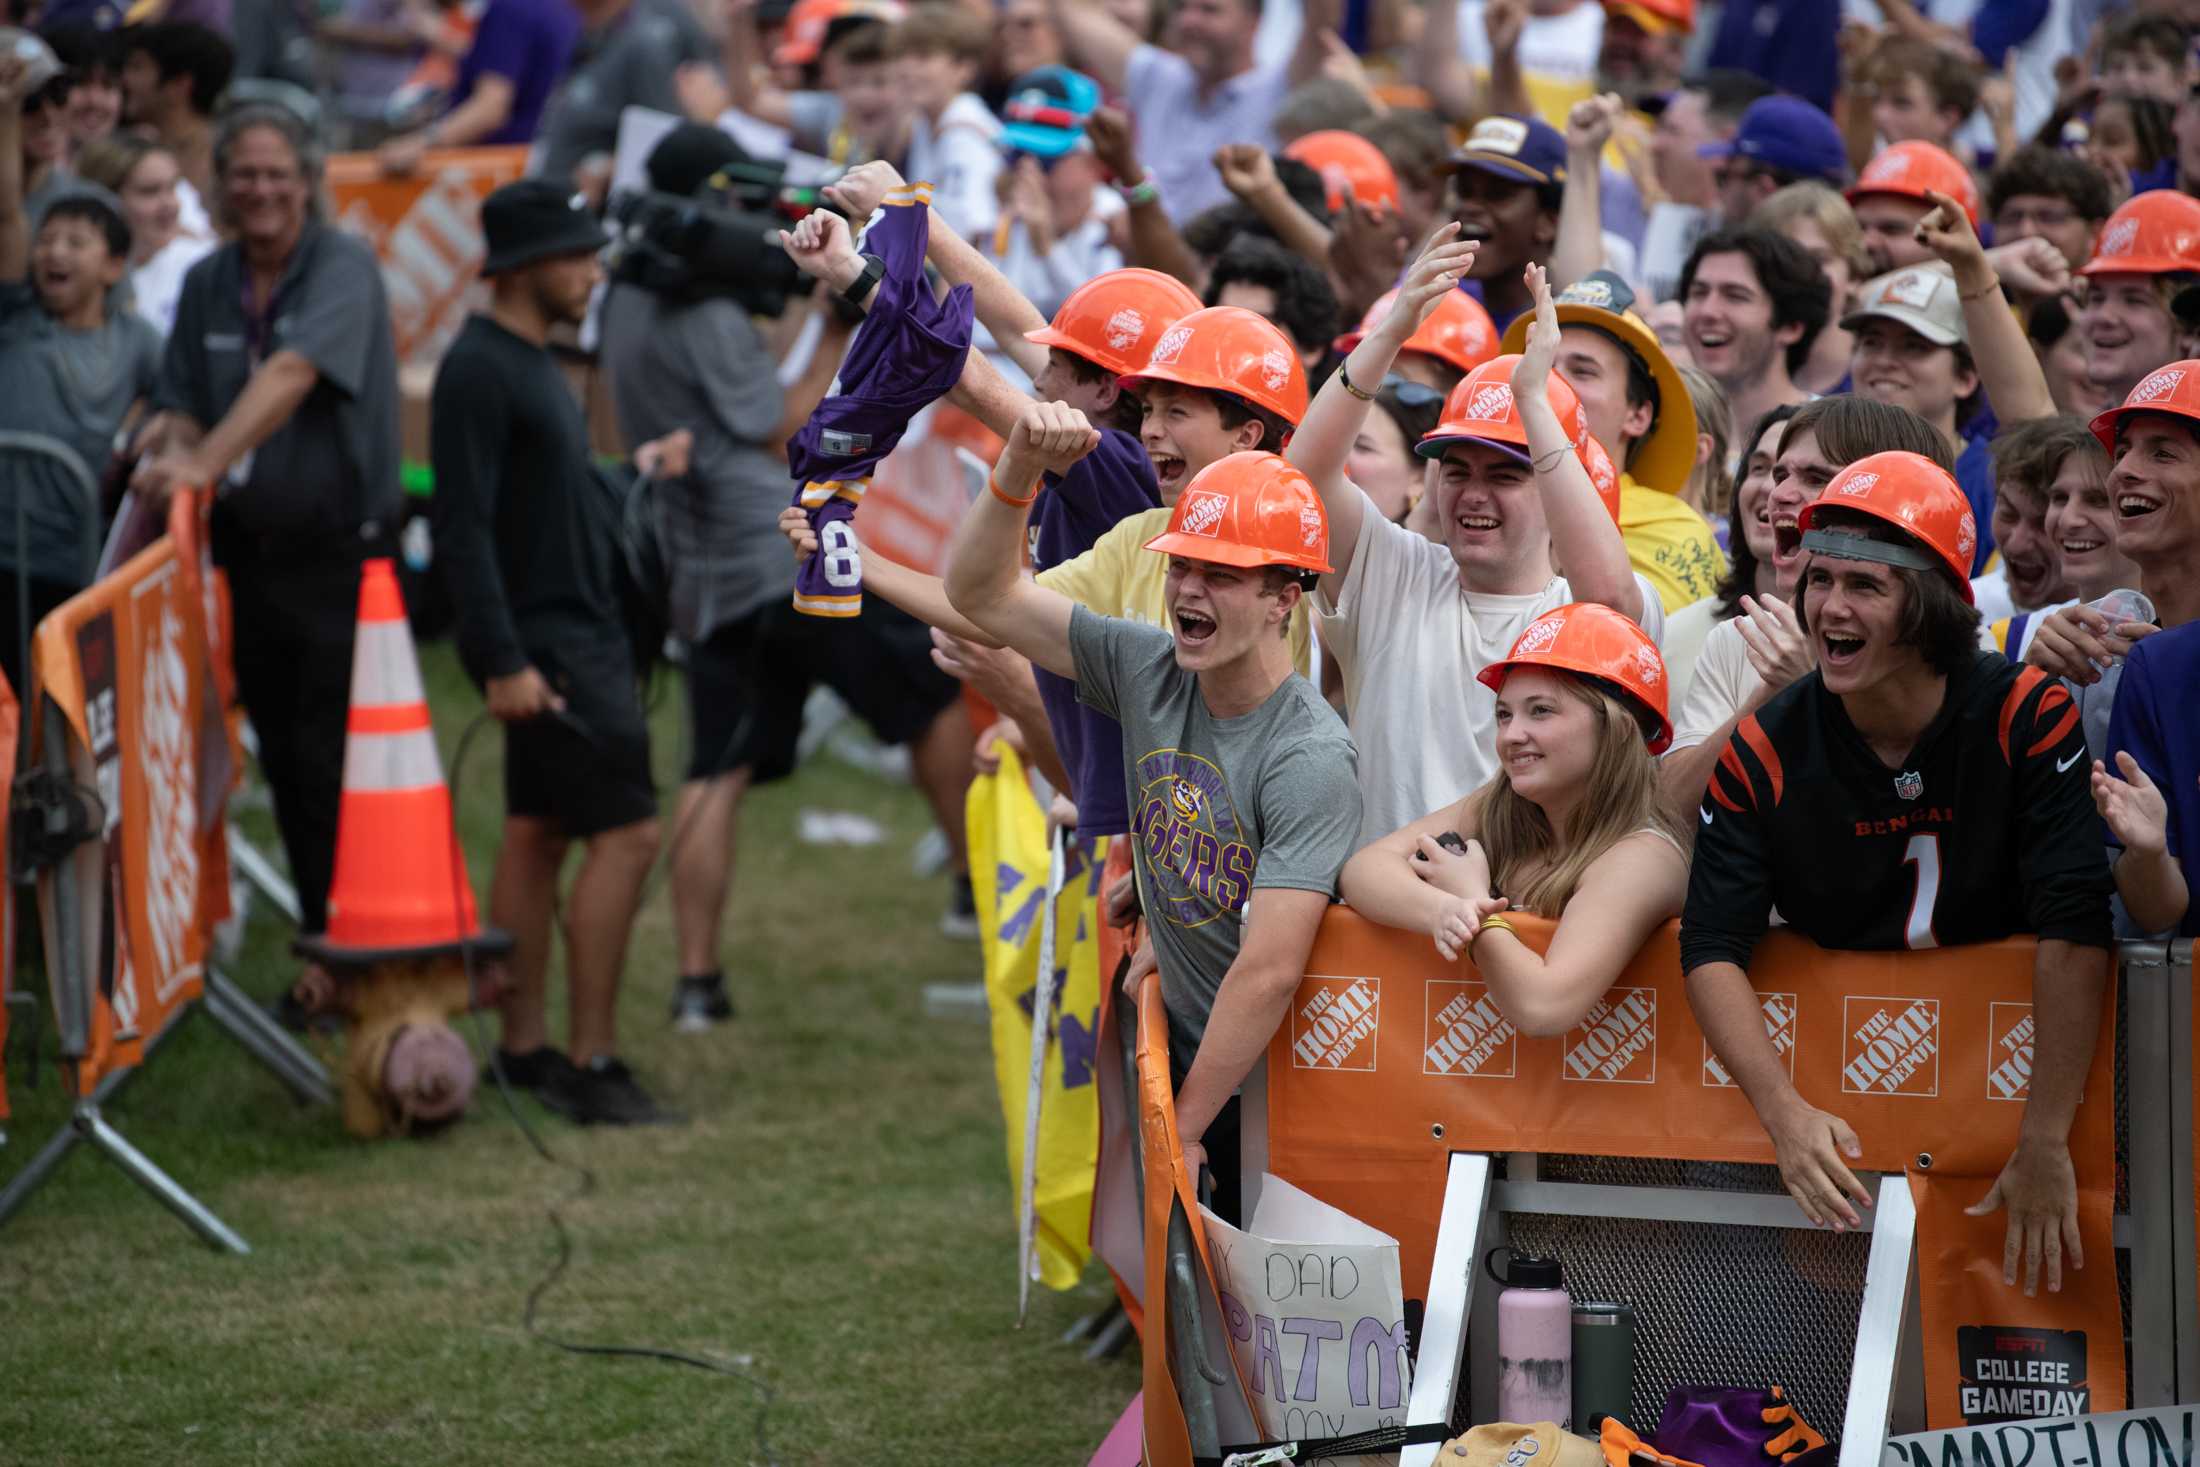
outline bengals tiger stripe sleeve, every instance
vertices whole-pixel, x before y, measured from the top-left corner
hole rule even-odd
[[[1683,973],[1714,963],[1729,963],[1747,969],[1756,944],[1768,928],[1773,902],[1770,815],[1785,791],[1785,771],[1753,715],[1739,725],[1718,758],[1698,809],[1688,894],[1683,913],[1680,942]]]
[[[2006,696],[2001,749],[2015,776],[2015,853],[2028,928],[2039,937],[2107,948],[2114,939],[2108,897],[2111,886],[2102,826],[2090,790],[2091,764],[2079,710],[2066,685],[2036,668],[2024,667]]]

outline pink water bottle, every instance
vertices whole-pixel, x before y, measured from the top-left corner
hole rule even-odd
[[[1501,1421],[1524,1425],[1548,1421],[1571,1430],[1572,1384],[1571,1380],[1572,1308],[1558,1260],[1526,1256],[1508,1248],[1498,1248],[1485,1257],[1485,1268],[1504,1288],[1498,1300],[1498,1345],[1500,1360],[1498,1410]],[[1507,1272],[1499,1274],[1494,1261],[1500,1253],[1508,1255]]]

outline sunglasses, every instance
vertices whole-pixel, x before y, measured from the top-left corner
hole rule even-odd
[[[1390,393],[1400,406],[1408,410],[1419,410],[1432,406],[1441,407],[1446,398],[1446,394],[1424,384],[1394,373],[1384,376],[1379,390]]]

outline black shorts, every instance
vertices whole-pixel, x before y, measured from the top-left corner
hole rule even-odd
[[[567,837],[584,838],[656,817],[658,804],[652,778],[648,734],[631,656],[623,642],[576,641],[528,651],[531,662],[565,701],[564,716],[548,715],[506,727],[505,789],[508,815],[552,821]]]
[[[834,690],[886,745],[905,744],[919,738],[959,693],[959,683],[932,663],[930,633],[923,624],[872,594],[855,618],[824,618],[797,613],[786,599],[775,599],[690,647],[687,673],[694,743],[688,778],[706,779],[747,767],[757,785],[783,778],[794,769],[804,706],[811,688],[820,682]]]

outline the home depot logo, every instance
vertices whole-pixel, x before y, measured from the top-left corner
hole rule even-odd
[[[1785,1067],[1791,1082],[1794,1074],[1798,1000],[1796,994],[1772,992],[1759,995],[1768,1038]],[[1735,1083],[1706,1040],[1703,1046],[1703,1086],[1717,1088],[1733,1088]]]
[[[1216,535],[1230,502],[1226,496],[1210,491],[1189,491],[1185,497],[1181,526],[1184,533],[1211,537]]]
[[[1379,980],[1373,976],[1348,978],[1308,978],[1299,990],[1292,1014],[1292,1054],[1294,1068],[1374,1071],[1377,1067],[1377,1034],[1380,1013]]]
[[[2183,369],[2166,369],[2156,372],[2142,381],[2129,395],[2126,401],[2127,405],[2150,403],[2170,396],[2175,390],[2185,374]]]
[[[1425,986],[1423,1074],[1475,1078],[1511,1078],[1516,1074],[1517,1040],[1515,1027],[1504,1017],[1482,983],[1431,980]]]
[[[1651,1084],[1656,1079],[1657,995],[1653,988],[1616,988],[1591,1007],[1583,1023],[1567,1034],[1562,1080],[1610,1083]]]
[[[1989,1045],[1986,1092],[1989,1099],[2021,1101],[2027,1099],[2033,1065],[2035,1026],[2032,1004],[1997,1002],[1990,1005]]]
[[[1464,415],[1467,419],[1482,421],[1505,421],[1512,411],[1513,399],[1511,387],[1503,385],[1484,386],[1469,400]]]
[[[1841,1090],[1849,1094],[1933,1097],[1939,1094],[1940,1013],[1938,1000],[1897,997],[1852,996],[1844,998],[1844,1050]]]
[[[1135,343],[1145,330],[1145,318],[1138,310],[1130,308],[1123,308],[1114,313],[1107,322],[1105,328],[1106,339],[1110,347],[1118,351],[1126,350]]]

